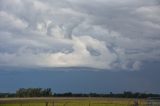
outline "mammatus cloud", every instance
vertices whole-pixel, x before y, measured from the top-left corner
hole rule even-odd
[[[113,69],[138,70],[147,61],[153,62],[156,61],[160,62],[160,5],[158,0],[120,0],[81,0],[63,0],[59,1],[55,0],[7,0],[1,0],[0,3],[0,65],[4,66],[47,67],[87,67],[103,69]]]

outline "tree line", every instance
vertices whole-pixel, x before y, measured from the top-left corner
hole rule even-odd
[[[104,94],[94,93],[82,94],[84,93],[70,93],[72,92],[64,93],[55,93],[54,96],[57,97],[106,97],[121,98],[141,98],[156,97],[160,97],[160,94],[145,93],[138,93],[140,92],[133,93],[129,91],[125,91],[122,93],[112,93],[112,92]]]
[[[19,97],[48,97],[53,96],[51,89],[52,88],[41,89],[43,88],[30,88],[24,89],[26,88],[21,88],[16,91],[16,96]]]
[[[45,88],[47,89],[39,88],[21,88],[17,90],[16,93],[0,93],[0,97],[2,98],[7,97],[107,97],[122,98],[141,98],[156,97],[160,97],[160,94],[144,93],[140,93],[138,92],[134,93],[129,91],[125,91],[122,93],[111,93],[113,92],[101,94],[97,93],[74,93],[70,92],[62,93],[53,93],[51,89],[52,88]]]

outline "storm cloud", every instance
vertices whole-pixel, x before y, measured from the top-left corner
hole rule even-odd
[[[111,69],[137,70],[139,69],[147,62],[160,62],[160,4],[158,0],[86,0],[41,0],[0,0],[0,66],[7,66],[30,67],[84,67],[113,70]]]

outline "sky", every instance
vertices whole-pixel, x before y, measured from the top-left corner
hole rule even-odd
[[[45,87],[49,86],[56,89],[57,92],[71,91],[76,92],[104,92],[113,91],[118,92],[126,90],[146,92],[156,92],[160,93],[158,83],[160,80],[156,74],[160,74],[160,14],[160,0],[44,0],[0,0],[0,84],[5,86],[0,87],[0,91],[13,91],[21,87],[30,87],[38,86]],[[29,84],[27,83],[33,81],[33,83]],[[61,85],[56,83],[61,82]],[[121,79],[118,82],[117,79]]]

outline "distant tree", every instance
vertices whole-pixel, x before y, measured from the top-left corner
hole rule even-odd
[[[135,94],[131,94],[133,93],[129,91],[124,91],[123,95],[124,93],[124,97],[129,98],[130,98]]]
[[[44,89],[40,88],[30,88],[24,89],[26,88],[21,88],[16,91],[16,96],[19,97],[43,97],[41,96],[46,97],[52,96],[52,92],[51,88]]]

